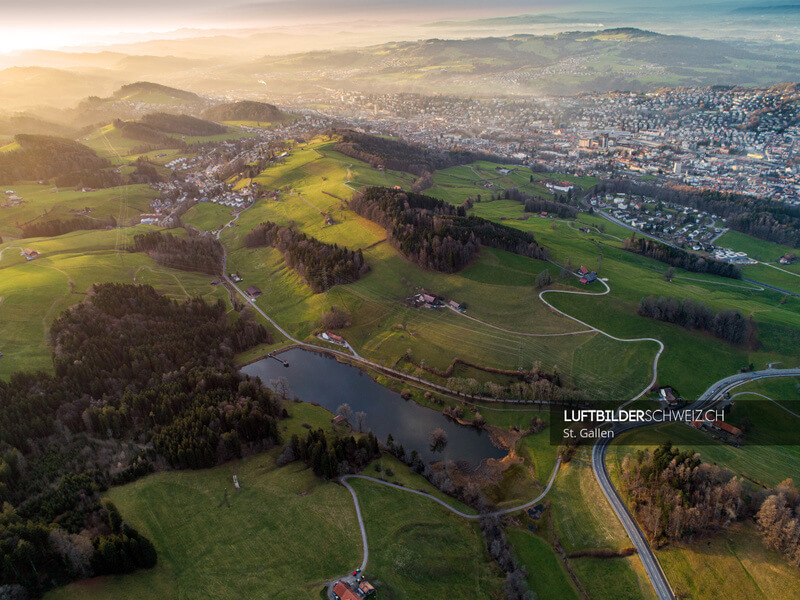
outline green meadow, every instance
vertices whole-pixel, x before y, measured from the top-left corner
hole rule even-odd
[[[195,227],[202,231],[215,231],[221,228],[233,218],[231,208],[209,202],[199,203],[192,207],[181,217],[181,221],[185,224]]]
[[[67,220],[82,214],[95,218],[104,219],[112,216],[121,224],[125,225],[137,222],[140,214],[150,212],[150,204],[158,194],[146,185],[133,185],[101,189],[95,191],[85,192],[68,188],[58,188],[48,185],[22,184],[11,186],[0,186],[0,204],[7,198],[5,191],[12,190],[24,200],[21,204],[0,208],[0,236],[4,241],[21,236],[21,227],[28,224],[56,220]]]
[[[353,323],[343,334],[361,355],[393,366],[409,348],[415,360],[444,369],[455,356],[497,368],[529,368],[535,363],[546,369],[556,369],[570,382],[591,392],[599,399],[619,401],[637,394],[650,379],[657,346],[654,342],[623,342],[596,333],[552,336],[586,330],[584,326],[552,312],[540,301],[532,283],[538,273],[548,268],[558,289],[577,291],[574,278],[560,279],[558,266],[486,248],[476,262],[454,276],[425,271],[410,263],[389,245],[381,228],[346,209],[346,199],[364,185],[409,185],[414,178],[404,173],[377,170],[333,150],[334,143],[318,140],[294,147],[284,162],[271,165],[255,179],[269,189],[281,190],[277,200],[262,200],[243,214],[234,228],[225,231],[222,238],[229,250],[229,265],[264,292],[257,304],[297,337],[309,339],[322,313],[333,303],[347,307],[353,315]],[[681,272],[669,283],[663,279],[664,264],[623,251],[621,241],[631,234],[596,215],[581,214],[577,223],[525,214],[521,204],[507,199],[474,203],[473,214],[533,233],[539,242],[550,249],[553,261],[596,269],[611,285],[611,294],[593,297],[570,294],[547,294],[547,300],[560,309],[616,337],[626,339],[652,337],[663,341],[667,347],[659,362],[659,382],[671,384],[688,397],[701,393],[710,383],[751,363],[761,367],[767,362],[789,360],[799,346],[796,332],[800,330],[800,300],[741,281]],[[242,248],[241,237],[265,219],[294,226],[323,241],[362,249],[372,271],[359,281],[314,295],[296,274],[286,268],[279,253],[269,248],[250,250]],[[708,335],[636,316],[638,300],[650,294],[700,299],[716,310],[734,307],[756,319],[764,337],[760,348],[734,347]],[[501,175],[493,163],[479,163],[437,171],[429,193],[449,201],[462,201],[452,194],[477,197],[487,180],[508,188],[541,185],[540,181],[566,179],[584,186],[593,185],[594,179],[535,173],[510,165],[511,173]],[[451,312],[409,309],[403,300],[424,288],[468,304],[471,320]],[[596,283],[579,291],[603,292],[602,284]],[[326,214],[334,220],[332,225],[325,223]],[[708,365],[701,373],[695,366]]]

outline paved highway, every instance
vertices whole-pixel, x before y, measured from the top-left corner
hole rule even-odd
[[[622,524],[638,553],[659,600],[676,600],[675,595],[655,555],[640,528],[631,515],[611,481],[606,466],[606,451],[611,439],[602,437],[595,444],[592,451],[592,465],[595,476],[606,498]],[[696,409],[710,408],[722,398],[727,391],[750,381],[773,377],[800,376],[800,367],[790,369],[772,369],[738,374],[722,379],[712,385],[693,403],[687,408]],[[641,421],[614,426],[615,435],[634,428],[652,425],[654,422]]]

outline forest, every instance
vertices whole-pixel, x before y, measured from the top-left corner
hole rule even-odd
[[[275,248],[282,253],[285,263],[302,277],[314,293],[320,293],[336,285],[351,283],[357,280],[369,271],[369,266],[365,261],[361,250],[354,251],[334,244],[327,244],[294,229],[280,226],[268,221],[260,224],[244,236],[243,243],[248,248],[267,246]]]
[[[609,192],[624,192],[630,194],[650,197],[660,201],[697,209],[724,218],[728,227],[736,231],[775,243],[796,247],[800,246],[800,207],[773,200],[720,192],[712,190],[698,190],[689,186],[671,184],[663,186],[633,182],[626,179],[616,179],[603,182],[596,190],[600,193]]]
[[[349,202],[349,207],[358,214],[377,223],[385,228],[393,245],[408,258],[422,267],[442,272],[451,273],[461,270],[475,258],[483,245],[538,259],[545,259],[548,255],[547,250],[538,245],[532,234],[497,224],[475,216],[467,216],[464,207],[455,207],[437,199],[420,194],[385,188],[371,187],[355,195]]]
[[[108,486],[129,481],[161,468],[205,468],[228,459],[268,448],[280,442],[277,421],[286,415],[281,399],[257,382],[238,373],[233,364],[234,353],[271,339],[265,329],[245,311],[229,319],[225,303],[208,304],[199,298],[180,303],[161,296],[149,285],[97,284],[84,302],[60,314],[51,330],[55,375],[19,372],[0,384],[0,575],[0,586],[36,597],[53,586],[92,575],[120,573],[153,566],[157,559],[151,543],[125,524],[114,507],[100,498]]]
[[[255,101],[239,101],[231,103],[216,105],[206,110],[203,115],[206,118],[215,121],[249,121],[266,123],[286,121],[289,116],[274,105]]]
[[[22,227],[22,238],[39,237],[52,237],[78,230],[85,230],[113,228],[117,226],[117,220],[112,216],[105,218],[93,218],[84,216],[80,216],[64,220],[57,219],[49,221],[40,221],[27,224]]]
[[[224,249],[218,240],[212,236],[190,232],[189,237],[177,237],[168,232],[164,233],[155,231],[142,234],[138,234],[134,236],[133,252],[144,252],[161,265],[182,270],[203,272],[212,275],[218,275],[222,271],[224,259]]]
[[[728,278],[738,279],[742,277],[741,268],[735,265],[707,258],[681,250],[647,238],[638,238],[634,235],[624,241],[623,249],[630,251],[687,271],[699,273],[706,273]]]
[[[367,163],[375,167],[381,166],[387,169],[406,172],[419,176],[438,170],[483,160],[508,164],[508,159],[503,159],[492,155],[464,150],[437,150],[402,141],[380,137],[347,129],[332,129],[327,133],[340,136],[342,141],[335,145],[335,150],[350,157]]]
[[[755,325],[738,311],[729,309],[716,313],[709,307],[701,302],[690,299],[681,299],[670,296],[657,298],[651,295],[640,300],[637,311],[638,315],[680,325],[688,329],[707,331],[719,338],[734,344],[740,344],[753,340],[755,333]]]
[[[0,185],[6,185],[22,180],[48,180],[56,177],[77,174],[95,173],[110,166],[109,161],[98,156],[95,151],[79,143],[63,138],[41,135],[18,134],[13,139],[19,145],[18,149],[0,153]]]

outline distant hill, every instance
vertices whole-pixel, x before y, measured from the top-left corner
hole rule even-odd
[[[23,134],[56,135],[62,137],[72,137],[77,133],[75,129],[66,126],[42,119],[33,115],[22,114],[4,118],[0,117],[0,135],[12,136],[18,134]]]
[[[216,105],[206,110],[203,114],[204,117],[211,120],[220,122],[225,121],[249,121],[269,123],[284,122],[291,119],[291,115],[287,114],[271,104],[253,101],[241,101],[237,102]]]
[[[204,104],[208,101],[195,93],[151,82],[141,81],[121,86],[112,96],[113,100],[135,101],[147,103],[186,104]]]
[[[0,184],[9,184],[24,180],[39,180],[56,178],[75,174],[95,173],[111,165],[106,159],[97,156],[95,151],[77,142],[68,139],[51,136],[19,134],[14,139],[19,148],[6,152],[0,153]]]
[[[122,77],[99,70],[90,72],[75,72],[61,69],[37,67],[11,67],[0,72],[0,111],[9,112],[45,105],[61,108],[67,108],[91,94],[108,93],[118,86]]]
[[[189,91],[150,82],[138,82],[124,85],[107,97],[91,96],[82,100],[69,114],[69,120],[77,127],[107,123],[116,119],[126,120],[135,119],[154,112],[158,112],[199,114],[210,104],[209,100]]]
[[[408,91],[426,93],[513,95],[546,93],[555,95],[620,90],[644,91],[666,86],[763,85],[800,80],[800,64],[796,60],[797,46],[764,45],[729,42],[663,34],[632,28],[617,28],[598,31],[578,31],[548,35],[517,35],[456,40],[432,39],[409,42],[394,42],[372,47],[265,58],[231,68],[240,76],[256,79],[266,73],[280,74],[270,80],[272,86],[301,91],[317,86],[378,91]],[[349,78],[342,80],[341,69],[348,69]]]

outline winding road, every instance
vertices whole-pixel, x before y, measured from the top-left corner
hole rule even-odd
[[[339,478],[339,482],[350,491],[354,501],[358,523],[361,532],[363,549],[363,559],[360,567],[363,572],[366,567],[369,554],[366,530],[357,495],[354,489],[347,483],[347,479],[362,479],[427,498],[437,503],[456,515],[469,520],[476,520],[486,517],[496,517],[524,510],[541,501],[550,490],[561,465],[561,458],[559,457],[556,462],[548,483],[543,492],[533,500],[521,505],[484,514],[471,514],[462,512],[440,499],[430,494],[372,477],[361,475],[346,475]]]

